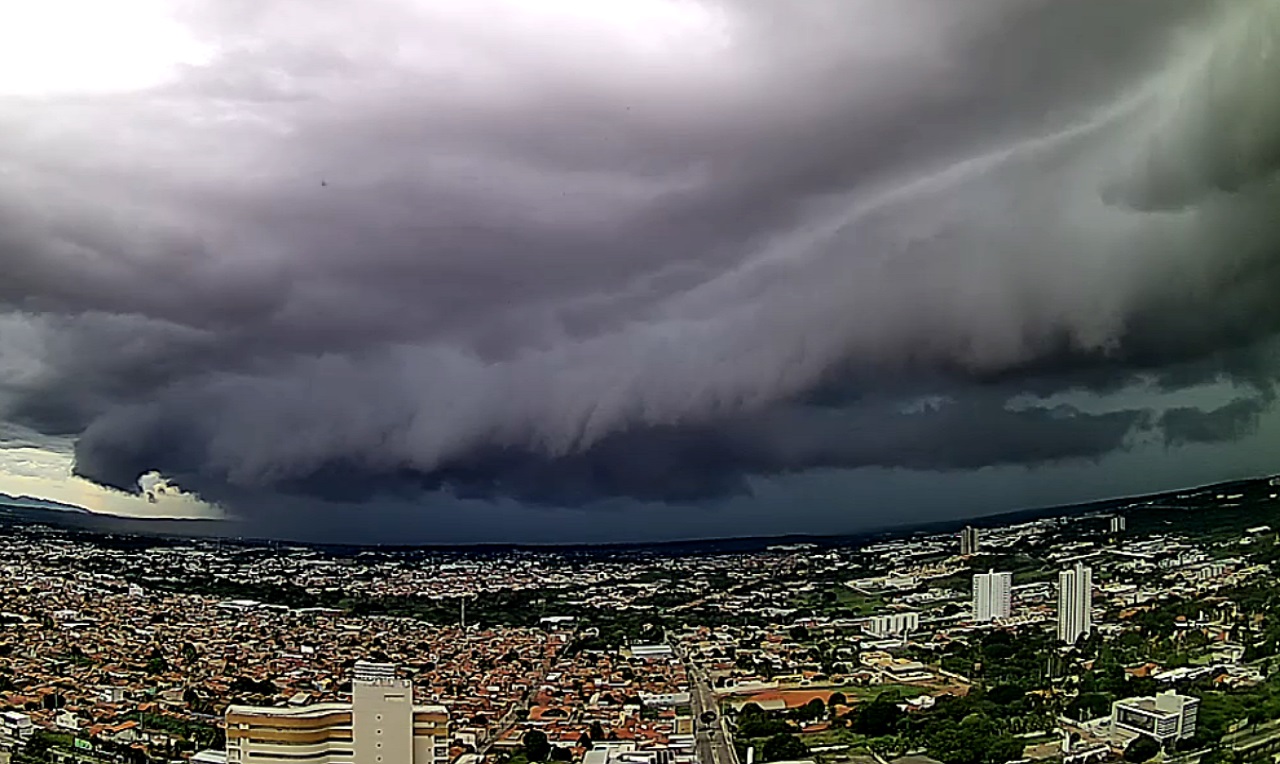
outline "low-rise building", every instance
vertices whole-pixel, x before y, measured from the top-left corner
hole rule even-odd
[[[20,744],[30,738],[34,731],[34,727],[30,716],[24,713],[15,711],[0,712],[0,742],[12,744]]]
[[[1196,730],[1199,702],[1198,698],[1176,694],[1172,689],[1153,696],[1137,697],[1115,701],[1112,706],[1111,729],[1113,734],[1120,730],[1148,735],[1163,745],[1179,740],[1193,737]]]

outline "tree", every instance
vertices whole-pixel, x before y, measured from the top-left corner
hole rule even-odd
[[[1069,716],[1080,721],[1085,721],[1106,715],[1111,710],[1112,696],[1105,693],[1091,692],[1093,693],[1082,693],[1068,704],[1066,711]]]
[[[847,705],[847,697],[842,693],[837,691],[832,693],[828,700],[828,706],[833,707],[843,705]]]
[[[870,736],[881,736],[892,732],[903,713],[895,704],[882,695],[858,708],[853,720],[853,728],[855,732]]]
[[[800,708],[796,709],[795,716],[802,720],[816,720],[824,717],[827,711],[827,706],[819,698],[814,698]]]
[[[795,624],[788,630],[788,634],[792,641],[798,642],[802,642],[808,639],[809,635],[808,629],[803,624]]]
[[[562,762],[569,762],[573,760],[572,752],[569,748],[563,747],[554,747],[551,752],[549,757],[551,761]]]
[[[531,730],[526,732],[522,739],[522,744],[529,761],[546,761],[551,753],[551,747],[548,741],[546,734],[539,730]]]
[[[742,738],[760,738],[780,734],[785,734],[790,732],[792,728],[789,723],[781,719],[772,717],[766,714],[759,714],[741,717],[738,727],[738,735]]]
[[[984,764],[1003,764],[1023,758],[1025,747],[1024,741],[1010,734],[1004,734],[996,737],[989,742],[986,756],[984,758]]]
[[[146,665],[148,673],[152,675],[157,675],[165,673],[169,671],[169,665],[162,652],[157,648],[153,648]]]
[[[767,739],[763,745],[761,753],[762,761],[769,762],[799,759],[808,755],[808,748],[796,737],[789,733],[778,733]]]
[[[1124,760],[1133,764],[1140,764],[1149,760],[1160,752],[1160,744],[1152,738],[1144,735],[1140,735],[1128,744],[1124,752]]]
[[[1026,694],[1024,688],[1011,684],[1002,684],[991,688],[986,694],[985,699],[998,705],[1009,705],[1022,699]]]
[[[605,740],[605,732],[600,722],[595,720],[590,727],[590,736],[593,741]]]

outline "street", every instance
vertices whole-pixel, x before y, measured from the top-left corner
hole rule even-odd
[[[692,709],[695,720],[695,737],[698,760],[702,764],[738,764],[738,759],[724,719],[716,702],[709,678],[703,670],[685,660],[691,683],[691,697]],[[709,710],[716,712],[716,719],[709,725],[702,722],[702,714]]]

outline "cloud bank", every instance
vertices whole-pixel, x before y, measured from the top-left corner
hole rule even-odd
[[[621,498],[683,503],[751,493],[754,478],[869,466],[937,471],[1095,459],[1147,440],[1181,444],[1235,439],[1269,406],[1280,312],[1280,100],[1268,96],[1280,74],[1280,1],[1145,0],[1136,2],[1021,0],[808,0],[773,9],[735,0],[329,2],[187,0],[147,5],[139,19],[102,18],[109,32],[95,48],[63,51],[58,78],[0,80],[0,419],[74,442],[77,474],[134,493],[143,474],[244,510],[281,493],[351,501],[441,493],[568,507]],[[1228,377],[1243,396],[1210,411],[1009,406],[1019,393],[1122,389],[1140,379],[1174,387]],[[112,46],[135,51],[128,70],[106,71]]]

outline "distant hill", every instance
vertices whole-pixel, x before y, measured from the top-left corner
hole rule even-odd
[[[1216,522],[1197,511],[1218,508],[1247,516],[1258,511],[1275,512],[1280,509],[1270,495],[1280,488],[1280,477],[1258,477],[1144,495],[1127,496],[1071,505],[1041,507],[991,515],[875,529],[856,534],[762,536],[691,539],[664,542],[529,544],[513,543],[389,545],[328,543],[290,539],[264,539],[245,532],[246,527],[236,521],[203,519],[139,518],[96,513],[77,506],[24,496],[0,495],[0,524],[44,525],[68,530],[94,533],[173,538],[214,537],[247,544],[291,544],[342,554],[353,554],[363,550],[412,550],[480,555],[529,551],[601,556],[639,554],[670,556],[759,552],[777,545],[802,544],[825,548],[863,544],[869,541],[954,531],[964,526],[995,527],[1042,518],[1075,516],[1121,510],[1137,519],[1154,513],[1168,523],[1170,511],[1176,511],[1181,523]],[[1214,502],[1217,494],[1229,494],[1240,503]]]
[[[0,507],[9,507],[89,514],[89,510],[79,506],[27,496],[14,496],[0,492]]]
[[[17,497],[0,493],[0,524],[42,525],[68,530],[131,535],[156,536],[207,536],[227,533],[227,525],[218,520],[127,517],[93,512],[78,506],[24,496]]]

